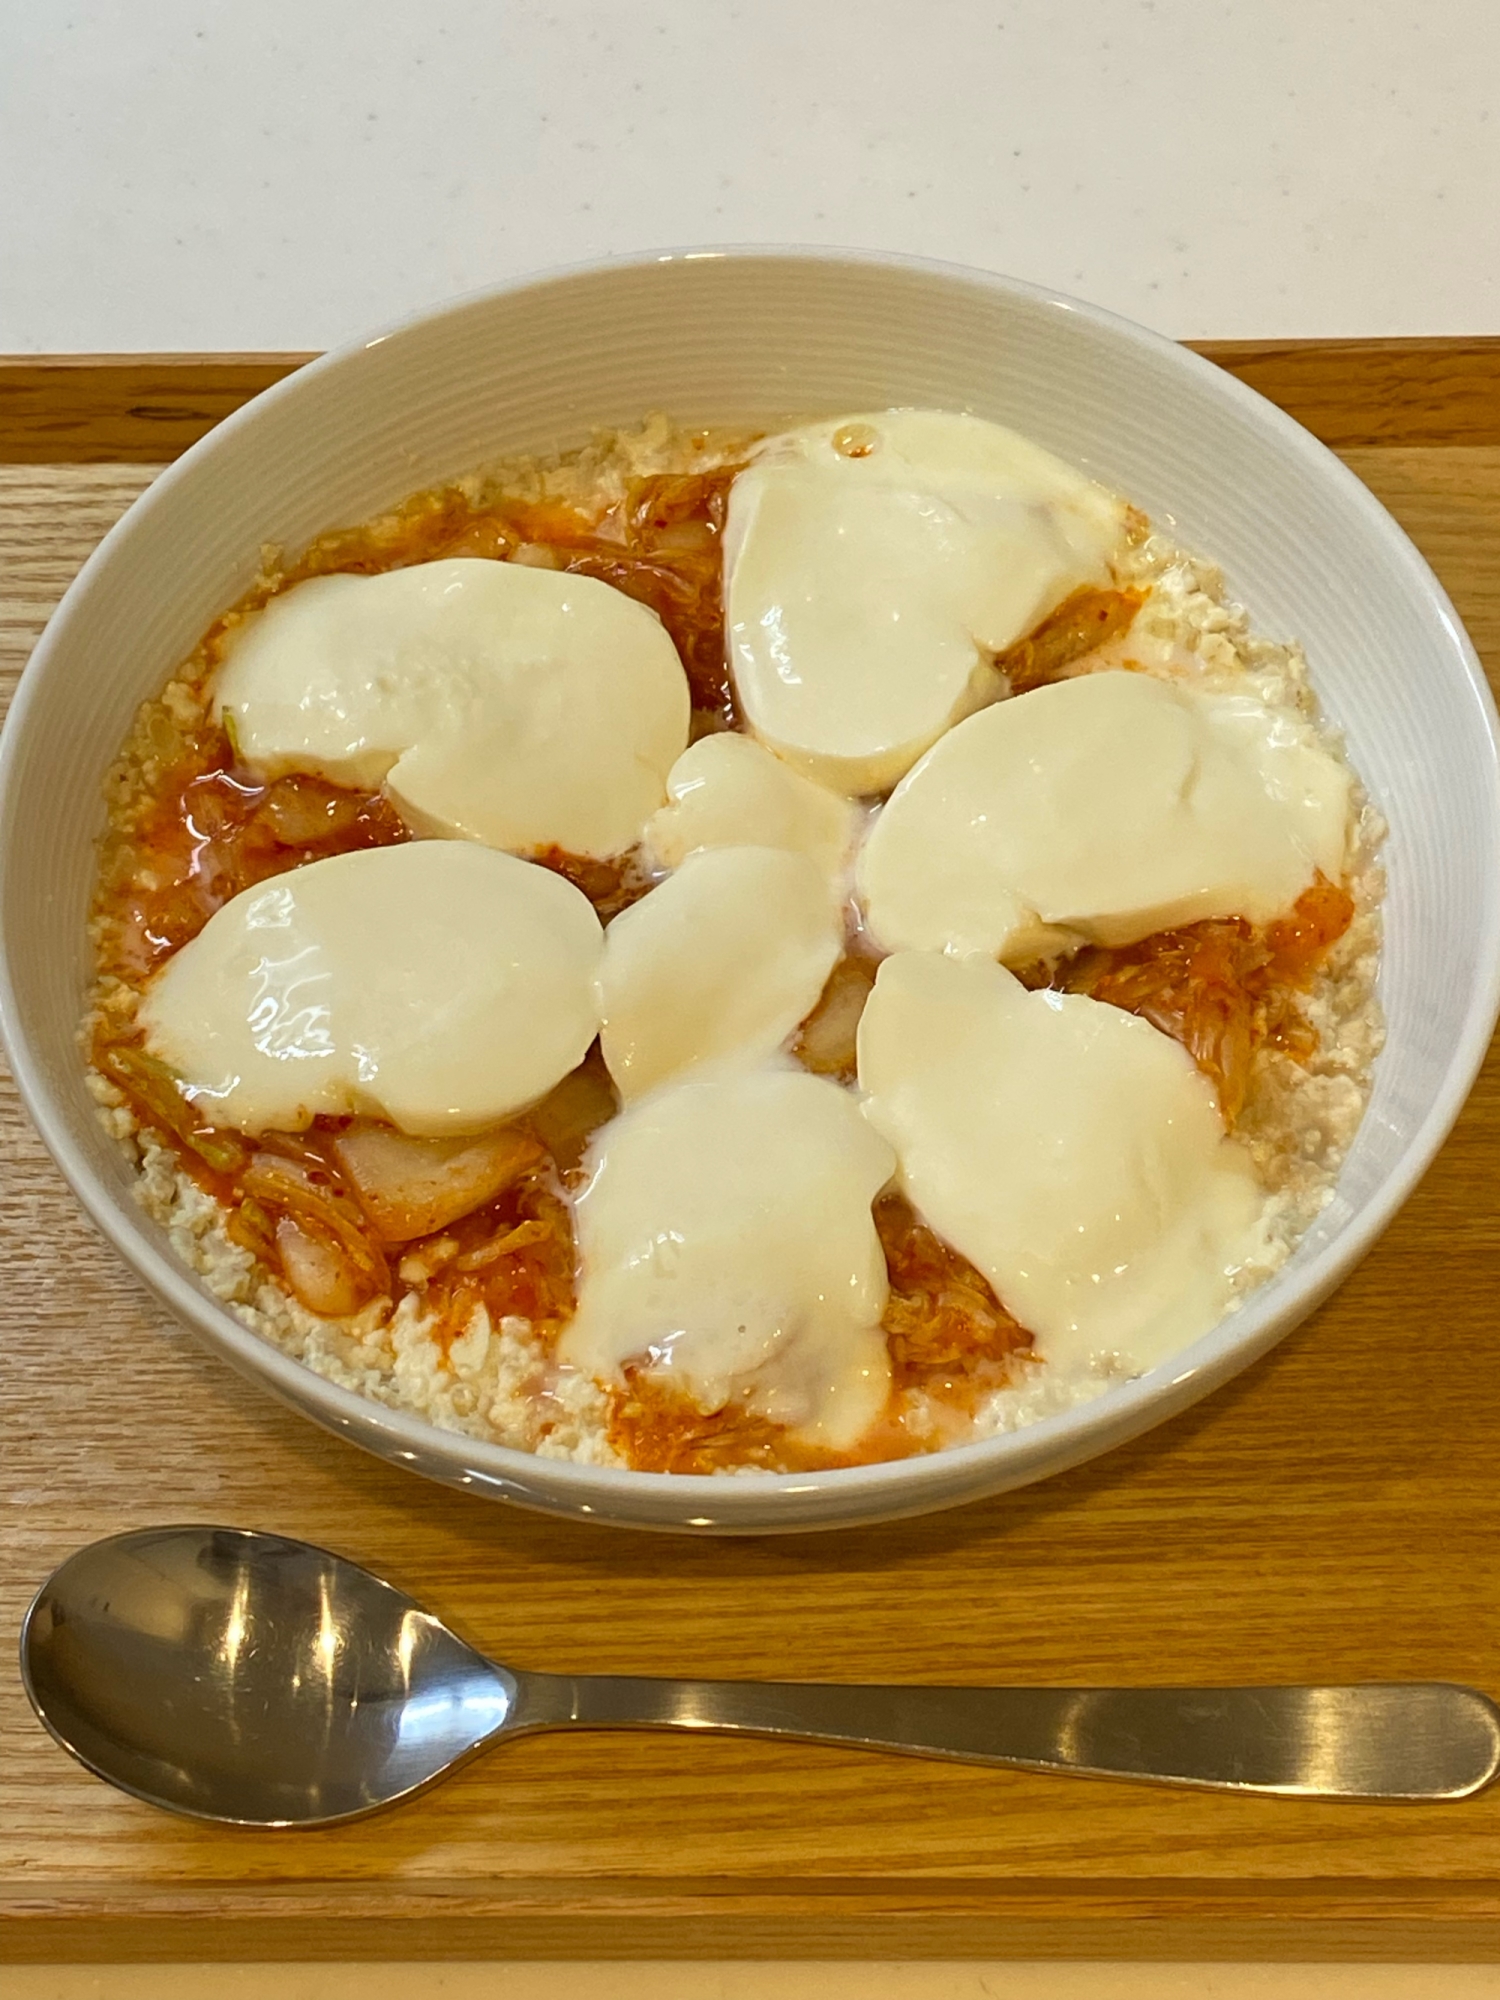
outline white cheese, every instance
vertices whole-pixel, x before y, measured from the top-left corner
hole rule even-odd
[[[580,1267],[578,1311],[561,1338],[559,1357],[609,1383],[622,1381],[628,1364],[662,1380],[707,1413],[734,1401],[836,1451],[850,1449],[880,1414],[889,1392],[889,1362],[880,1326],[889,1280],[870,1205],[892,1174],[895,1158],[846,1090],[794,1069],[726,1065],[684,1078],[628,1109],[599,1133],[589,1156],[590,1176],[575,1205]]]
[[[245,762],[265,775],[310,770],[342,784],[369,788],[383,782],[412,829],[523,852],[555,845],[575,854],[608,857],[634,845],[645,820],[663,801],[665,775],[687,743],[691,699],[676,648],[652,611],[598,580],[483,559],[461,558],[416,565],[371,577],[336,575],[309,580],[276,597],[236,635],[215,687],[215,714],[230,724]]]
[[[779,1047],[815,1005],[843,945],[842,922],[826,880],[805,856],[767,847],[721,847],[690,855],[677,872],[609,924],[598,982],[603,1057],[624,1099],[631,1100],[705,1059],[731,1055],[766,1056]]]
[[[869,928],[883,948],[985,953],[1019,964],[1068,943],[1125,944],[1172,925],[1236,915],[1261,924],[1287,911],[1320,870],[1333,881],[1343,874],[1349,812],[1350,772],[1317,743],[1311,730],[1248,695],[1206,695],[1130,671],[1106,671],[1067,680],[997,704],[959,724],[911,771],[882,810],[856,863],[857,889]]]
[[[659,867],[674,868],[699,849],[749,845],[782,848],[805,855],[832,881],[839,881],[848,861],[859,821],[859,811],[847,799],[800,775],[749,736],[721,731],[698,740],[677,761],[666,778],[670,803],[648,820],[642,842],[649,860]]]
[[[303,1128],[316,1114],[369,1114],[417,1135],[462,1132],[498,1122],[539,1098],[581,1061],[599,1025],[593,984],[602,950],[601,927],[588,900],[560,875],[508,855],[460,842],[423,841],[316,861],[239,893],[153,977],[139,1009],[148,1049],[174,1069],[211,1122],[251,1131]]]
[[[1035,1335],[1042,1358],[1068,1368],[1114,1354],[1138,1370],[1152,1365],[1214,1326],[1231,1304],[1234,1274],[1260,1248],[1264,1201],[1243,1146],[1224,1135],[1213,1090],[1181,1047],[1140,1018],[1089,998],[1028,991],[999,964],[927,953],[901,953],[883,962],[859,1028],[858,1061],[867,1117],[897,1150],[902,1188],[929,1225],[986,1274],[1004,1305]]]
[[[1001,685],[992,658],[1023,636],[1076,587],[1108,581],[1110,557],[1122,542],[1125,504],[1027,439],[970,415],[899,409],[812,425],[771,441],[732,485],[725,536],[726,602],[733,676],[748,725],[764,743],[807,774],[850,795],[887,790],[953,722],[996,697]]]

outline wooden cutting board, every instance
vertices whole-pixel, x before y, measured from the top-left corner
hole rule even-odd
[[[1325,1310],[1246,1376],[1174,1423],[1075,1473],[952,1515],[823,1537],[697,1543],[553,1523],[429,1486],[328,1437],[243,1384],[162,1314],[91,1232],[7,1089],[0,1160],[0,1958],[1015,1956],[1500,1958],[1500,1790],[1455,1807],[1409,1807],[1241,1800],[744,1741],[633,1736],[527,1740],[480,1761],[415,1806],[350,1829],[301,1835],[217,1833],[117,1797],[57,1752],[30,1715],[11,1662],[24,1603],[55,1562],[98,1534],[174,1519],[248,1524],[323,1541],[385,1571],[497,1656],[540,1669],[977,1682],[1459,1679],[1500,1695],[1500,1071],[1492,1059],[1445,1152],[1383,1241]],[[1441,574],[1494,674],[1500,670],[1500,341],[1243,346],[1213,352],[1321,432],[1404,522]],[[289,362],[275,358],[0,364],[0,641],[7,692],[50,608],[93,544],[165,459]]]

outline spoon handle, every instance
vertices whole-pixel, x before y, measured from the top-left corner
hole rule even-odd
[[[714,1730],[817,1741],[965,1761],[1254,1793],[1309,1797],[1438,1800],[1464,1798],[1488,1784],[1500,1769],[1500,1708],[1472,1689],[1439,1683],[1213,1688],[983,1688],[809,1684],[522,1675],[514,1728],[612,1727]]]

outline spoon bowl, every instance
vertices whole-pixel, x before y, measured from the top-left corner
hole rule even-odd
[[[951,1688],[651,1679],[523,1673],[487,1659],[400,1591],[344,1557],[290,1538],[223,1527],[172,1525],[98,1541],[66,1560],[37,1593],[22,1629],[21,1671],[30,1701],[55,1739],[92,1772],[137,1799],[191,1817],[247,1827],[319,1827],[350,1820],[405,1800],[501,1736],[562,1727],[714,1729],[1012,1766],[1289,1796],[1459,1799],[1484,1787],[1500,1770],[1500,1711],[1481,1693],[1444,1684],[1222,1688]]]
[[[481,1747],[514,1716],[518,1683],[399,1591],[357,1565],[298,1540],[216,1527],[173,1527],[128,1534],[92,1544],[65,1562],[37,1597],[22,1636],[22,1670],[30,1700],[53,1735],[93,1772],[140,1799],[186,1814],[239,1824],[309,1826],[354,1817],[405,1798]]]

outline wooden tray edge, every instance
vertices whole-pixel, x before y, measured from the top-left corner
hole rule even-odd
[[[296,353],[251,354],[0,356],[0,463],[165,462],[180,454],[232,411],[315,356]],[[1332,448],[1500,444],[1500,337],[1412,339],[1196,342],[1187,344],[1281,406]]]
[[[261,1960],[980,1958],[1493,1962],[1500,1959],[1500,1882],[1404,1884],[1368,1880],[1246,1884],[1201,1880],[1108,1883],[865,1881],[800,1889],[638,1881],[543,1884],[485,1895],[470,1885],[374,1886],[328,1883],[308,1888],[207,1883],[189,1890],[141,1889],[130,1912],[120,1910],[112,1885],[0,1896],[0,1963]]]

